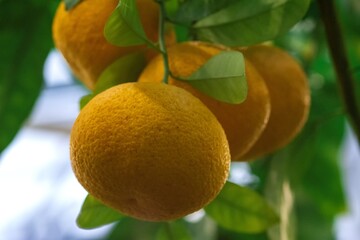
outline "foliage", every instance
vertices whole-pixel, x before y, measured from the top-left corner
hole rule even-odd
[[[1,48],[0,69],[0,124],[1,128],[0,149],[0,154],[14,137],[30,113],[33,106],[42,88],[42,71],[45,60],[52,46],[51,29],[52,18],[55,5],[42,0],[37,1],[33,0],[20,4],[10,0],[0,1],[0,44]]]
[[[235,51],[229,51],[220,52],[209,60],[190,76],[186,78],[176,78],[185,81],[200,91],[218,100],[223,102],[239,104],[246,99],[247,91],[247,86],[245,72],[244,59],[242,53]]]
[[[248,239],[260,240],[293,239],[333,239],[332,227],[335,217],[347,210],[339,164],[340,148],[344,134],[345,122],[343,107],[337,90],[335,74],[330,66],[330,60],[316,5],[308,0],[261,0],[257,1],[243,0],[202,0],[186,1],[168,0],[167,5],[167,21],[176,25],[176,30],[181,40],[189,39],[189,35],[196,39],[224,44],[228,46],[244,46],[272,40],[275,44],[286,49],[301,61],[308,74],[312,92],[312,105],[309,120],[305,128],[293,143],[280,151],[250,164],[252,171],[259,179],[258,183],[244,187],[228,182],[220,195],[205,208],[205,215],[198,223],[191,223],[186,219],[165,223],[148,223],[129,218],[107,207],[89,195],[85,200],[77,221],[79,227],[89,229],[116,222],[107,239],[204,239],[205,234],[207,239]],[[1,129],[0,154],[11,141],[30,113],[42,87],[42,70],[45,59],[52,46],[51,33],[51,21],[56,5],[43,0],[33,0],[18,4],[14,1],[4,0],[0,2],[0,42],[2,50],[0,69],[0,123]],[[231,103],[244,101],[247,92],[244,75],[244,65],[241,54],[234,55],[231,50],[220,56],[216,56],[186,80],[212,97]],[[154,49],[159,45],[147,39],[140,22],[134,1],[122,0],[105,27],[105,36],[109,42],[119,46],[146,44]],[[81,102],[82,107],[96,94],[114,85],[135,80],[145,64],[145,60],[136,53],[117,60],[104,71],[93,93],[83,98]],[[359,16],[345,2],[339,1],[339,10],[342,18],[348,49],[359,49]],[[349,51],[351,65],[356,69],[360,60],[360,52]],[[67,8],[75,7],[79,0],[67,0]],[[205,226],[211,226],[216,232],[205,233]],[[217,65],[226,66],[223,71],[216,70]],[[123,10],[122,4],[128,6],[127,11]],[[234,63],[231,58],[240,60]],[[360,83],[356,85],[360,92]]]

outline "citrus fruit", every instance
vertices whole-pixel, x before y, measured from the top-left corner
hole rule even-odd
[[[242,104],[231,104],[218,101],[200,92],[184,81],[179,81],[169,76],[169,84],[175,85],[185,89],[201,100],[215,115],[224,129],[229,143],[231,154],[233,160],[237,159],[252,146],[264,129],[270,113],[270,102],[268,92],[264,81],[260,75],[250,62],[245,59],[246,73],[248,84],[248,93],[247,98]],[[202,66],[208,60],[213,56],[225,50],[221,46],[198,42],[183,42],[185,43],[174,44],[168,48],[169,64],[171,72],[174,76],[183,77],[189,76]],[[162,56],[157,56],[149,63],[140,76],[138,82],[161,82],[163,78],[164,68]]]
[[[164,221],[176,219],[200,209],[208,203],[219,193],[227,178],[230,165],[230,153],[225,133],[214,115],[196,98],[186,91],[180,88],[160,83],[125,83],[111,88],[94,97],[81,111],[72,128],[70,146],[70,154],[73,169],[78,180],[90,194],[104,203],[125,214],[135,218],[150,221]]]
[[[285,146],[299,133],[306,121],[308,115],[310,103],[310,93],[306,75],[296,60],[287,53],[279,48],[273,46],[259,45],[255,45],[241,50],[245,56],[256,68],[265,81],[270,94],[271,108],[270,118],[264,131],[256,142],[246,154],[242,156],[241,160],[247,160],[256,158],[275,151]]]
[[[155,50],[147,49],[146,46],[118,47],[107,42],[104,36],[104,28],[107,20],[118,4],[118,0],[86,0],[80,2],[73,8],[66,12],[63,0],[59,5],[53,21],[53,37],[56,48],[61,52],[74,73],[89,89],[93,89],[98,78],[104,69],[120,57],[133,52],[143,50],[148,57],[155,55]],[[156,42],[158,38],[158,33],[159,11],[158,4],[152,0],[136,0],[140,18],[142,25],[147,36],[151,41]],[[169,31],[166,35],[166,39],[169,44],[175,41],[174,31]]]

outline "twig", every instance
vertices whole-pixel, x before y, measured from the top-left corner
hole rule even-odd
[[[354,80],[350,71],[350,66],[347,58],[343,39],[339,23],[337,19],[334,2],[334,0],[317,0],[319,7],[321,15],[322,20],[324,24],[325,29],[329,48],[333,61],[334,66],[336,71],[338,83],[340,88],[342,98],[345,108],[348,119],[357,137],[358,143],[360,145],[360,116],[359,109],[356,102],[354,82]]]
[[[169,65],[168,56],[166,48],[165,37],[165,19],[167,18],[166,13],[165,5],[164,0],[157,0],[158,3],[160,7],[159,29],[159,44],[161,52],[163,57],[164,65],[164,77],[163,82],[167,84],[168,83],[169,71]]]

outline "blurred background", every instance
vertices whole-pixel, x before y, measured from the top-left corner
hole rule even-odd
[[[0,123],[1,147],[7,146],[0,156],[0,239],[13,240],[27,240],[50,239],[56,240],[89,239],[155,239],[152,234],[155,225],[130,220],[93,230],[82,230],[76,226],[76,217],[87,194],[77,181],[72,173],[69,158],[69,133],[79,111],[79,99],[89,92],[72,75],[61,55],[53,48],[51,36],[52,17],[59,1],[32,0],[25,2],[2,0],[0,6],[0,112]],[[274,40],[275,44],[286,49],[302,63],[307,72],[312,92],[312,107],[309,121],[302,133],[291,145],[275,154],[251,163],[237,163],[232,166],[231,180],[254,189],[263,194],[276,209],[283,207],[279,202],[277,189],[281,189],[282,203],[287,199],[291,204],[288,215],[290,217],[294,239],[322,239],[357,240],[360,236],[360,158],[359,145],[347,124],[339,96],[335,77],[316,3],[312,3],[309,13],[289,33]],[[352,71],[356,80],[356,90],[359,97],[360,83],[360,0],[338,0],[337,5]],[[186,218],[194,239],[267,239],[264,234],[244,235],[231,232],[220,227],[199,212]],[[282,182],[280,187],[278,179],[290,179],[291,188]],[[138,233],[140,228],[144,235]]]

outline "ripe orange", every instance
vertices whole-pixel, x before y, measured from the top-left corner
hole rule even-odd
[[[135,51],[146,50],[146,46],[120,47],[115,46],[107,42],[103,34],[106,21],[118,4],[118,0],[87,0],[81,2],[69,11],[66,11],[63,1],[60,3],[53,21],[53,37],[56,48],[62,53],[74,73],[89,89],[93,89],[96,82],[101,73],[112,63],[119,58]],[[152,0],[136,0],[141,22],[143,24],[144,30],[147,36],[151,41],[156,42],[158,38],[158,33],[159,11],[158,4]],[[175,41],[174,32],[170,31],[166,34],[166,39],[169,44]],[[149,49],[145,53],[150,59],[154,54],[155,50]]]
[[[257,141],[245,155],[240,158],[243,160],[250,160],[275,151],[285,146],[299,133],[306,121],[308,115],[310,103],[310,93],[306,75],[300,65],[289,54],[282,50],[273,46],[257,45],[240,50],[245,56],[256,68],[265,81],[270,94],[271,108],[270,118],[264,131]]]
[[[159,83],[126,83],[111,88],[101,93],[95,97],[83,108],[75,122],[71,134],[70,149],[72,166],[78,180],[90,194],[101,201],[125,214],[139,219],[151,221],[164,221],[176,219],[200,209],[212,200],[219,192],[223,186],[228,176],[230,164],[230,152],[224,131],[214,115],[196,98],[186,91],[177,87]]]
[[[253,145],[264,129],[270,114],[270,102],[267,88],[261,76],[249,61],[245,58],[246,69],[246,73],[248,84],[248,96],[245,102],[238,104],[230,104],[218,101],[200,92],[185,82],[176,80],[170,77],[168,83],[185,89],[201,100],[215,115],[224,129],[229,143],[232,159],[235,160],[241,157]],[[185,77],[189,76],[198,69],[208,60],[213,56],[224,50],[222,47],[214,45],[198,42],[186,42],[173,45],[168,48],[169,61],[170,69],[173,75],[178,76]],[[161,82],[163,78],[164,69],[162,56],[156,56],[148,65],[144,70],[138,81],[141,82]]]

